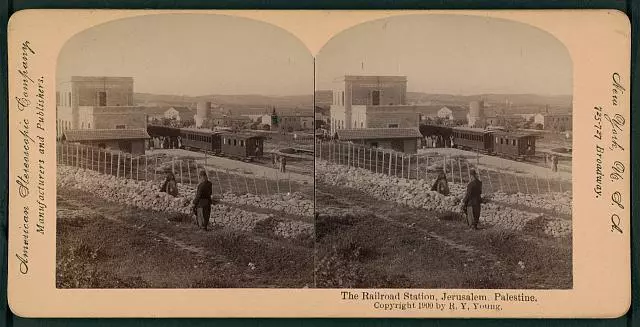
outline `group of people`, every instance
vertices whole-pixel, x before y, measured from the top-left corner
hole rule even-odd
[[[148,144],[150,149],[173,149],[178,148],[178,149],[182,147],[181,137],[178,136],[178,137],[171,138],[173,137],[154,137],[150,140]]]
[[[545,165],[550,166],[550,167],[553,172],[557,172],[558,170],[558,156],[554,154],[545,154]]]
[[[205,170],[201,170],[198,175],[198,184],[196,193],[192,203],[192,213],[199,228],[207,231],[209,223],[211,211],[211,208],[214,203],[212,196],[212,183],[208,180],[208,176]],[[164,192],[172,196],[177,197],[178,195],[178,189],[175,175],[171,172],[169,172],[160,189],[161,192]]]
[[[431,135],[424,138],[424,146],[422,147],[429,148],[436,148],[453,147],[454,143],[453,136],[451,136],[448,138],[444,137],[441,135]]]
[[[467,186],[465,197],[463,199],[461,205],[461,211],[464,215],[468,226],[474,229],[478,229],[482,199],[481,195],[482,193],[482,183],[479,179],[475,170],[473,168],[470,172],[471,179]],[[449,195],[449,189],[446,175],[443,169],[441,170],[430,191],[435,191],[444,195]]]
[[[280,172],[285,173],[286,171],[286,157],[282,156],[279,156],[274,154],[272,157],[272,164],[273,168],[278,168]]]

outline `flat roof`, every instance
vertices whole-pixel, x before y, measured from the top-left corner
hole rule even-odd
[[[463,127],[454,127],[451,129],[455,130],[459,130],[463,131],[481,133],[485,133],[490,132],[490,131],[483,128],[464,127]]]
[[[81,129],[79,130],[68,130],[63,133],[66,140],[71,142],[88,141],[111,140],[143,139],[149,139],[150,137],[145,129]]]
[[[363,128],[361,129],[344,129],[336,131],[340,140],[355,140],[376,139],[380,139],[423,138],[418,128]]]

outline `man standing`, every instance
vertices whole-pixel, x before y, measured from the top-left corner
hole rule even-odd
[[[193,209],[196,216],[196,221],[199,227],[203,230],[207,230],[209,222],[211,210],[212,200],[212,183],[208,179],[206,171],[202,170],[199,174],[199,183],[197,189],[196,195],[193,202]]]
[[[474,229],[478,229],[478,224],[480,216],[481,204],[482,182],[478,179],[477,174],[475,170],[471,170],[470,173],[472,180],[468,183],[466,194],[462,202],[462,212],[464,212],[466,216],[468,225]]]

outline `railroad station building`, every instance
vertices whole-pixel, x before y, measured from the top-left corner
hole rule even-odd
[[[150,138],[145,128],[138,128],[136,129],[117,130],[115,129],[96,129],[74,130],[66,130],[63,134],[62,139],[67,142],[76,143],[93,146],[105,149],[121,151],[138,155],[145,154],[146,141]]]
[[[400,152],[411,153],[417,153],[418,145],[418,140],[423,137],[418,128],[369,128],[365,129],[341,129],[336,132],[340,141],[352,142],[355,144],[361,144],[371,147],[387,149]]]
[[[537,124],[541,122],[544,130],[559,132],[572,131],[572,114],[568,113],[563,114],[559,113],[557,114],[542,114],[541,117],[536,117],[534,120]]]
[[[354,76],[348,75],[334,80],[333,97],[333,102],[330,108],[330,123],[332,136],[340,129],[383,128],[417,128],[421,119],[432,118],[438,118],[448,121],[462,121],[466,120],[467,109],[459,106],[452,106],[421,104],[407,105],[407,78],[403,76]]]
[[[133,99],[133,77],[99,77],[73,76],[68,80],[57,83],[56,98],[57,115],[56,120],[56,134],[59,139],[68,130],[91,129],[133,129],[146,127],[145,113],[142,107],[134,106]]]

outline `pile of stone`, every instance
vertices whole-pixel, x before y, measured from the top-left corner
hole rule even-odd
[[[518,193],[514,194],[506,194],[502,192],[496,192],[486,196],[488,199],[514,205],[518,205],[533,208],[541,208],[553,212],[557,214],[568,215],[570,216],[572,212],[572,193],[567,191],[560,193],[529,194]]]
[[[313,217],[314,209],[314,201],[306,199],[304,195],[298,192],[290,194],[276,194],[268,196],[249,194],[236,195],[231,193],[225,193],[222,199],[222,202],[231,203],[238,205],[246,205],[278,211],[282,211],[288,214],[303,217]]]
[[[325,161],[318,161],[316,165],[316,180],[326,184],[357,189],[376,198],[437,212],[460,212],[460,204],[465,191],[465,186],[458,184],[450,184],[450,190],[453,195],[445,196],[430,190],[433,181],[417,180],[410,180],[372,173],[368,170],[331,164]],[[500,228],[512,230],[522,230],[530,221],[543,217],[542,213],[529,212],[493,203],[485,203],[482,207],[483,212],[481,218],[482,222]],[[564,230],[560,228],[558,222],[548,227],[550,235],[564,235]],[[550,222],[558,219],[549,217]]]
[[[552,219],[547,222],[544,229],[545,233],[554,237],[562,237],[571,235],[572,231],[572,223],[570,220],[556,219]]]
[[[194,196],[195,190],[191,186],[179,184],[179,197],[174,197],[159,191],[159,184],[148,181],[138,181],[101,174],[95,171],[62,166],[58,168],[57,182],[59,187],[66,187],[78,189],[89,192],[107,200],[137,207],[142,209],[191,215],[191,201]],[[213,223],[222,225],[229,229],[245,231],[253,231],[258,223],[267,219],[273,218],[273,215],[258,213],[235,208],[226,204],[225,200],[230,200],[229,204],[235,204],[232,194],[224,194],[222,203],[212,207],[211,217]],[[294,233],[300,231],[312,235],[312,224],[294,221],[282,221],[277,224],[279,228],[273,231],[278,235],[285,237],[295,237],[299,235]]]

